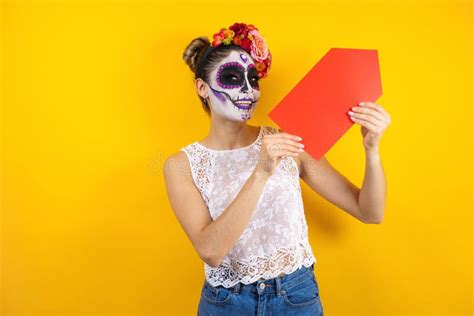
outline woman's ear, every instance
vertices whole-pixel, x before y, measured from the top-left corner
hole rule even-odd
[[[198,93],[201,97],[206,98],[208,97],[209,89],[209,85],[200,78],[197,78],[195,81],[196,88]]]

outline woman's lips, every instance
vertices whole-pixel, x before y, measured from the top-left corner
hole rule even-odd
[[[240,99],[233,101],[234,104],[237,108],[242,109],[250,109],[252,106],[254,102],[253,99],[247,98],[243,98],[245,99]]]

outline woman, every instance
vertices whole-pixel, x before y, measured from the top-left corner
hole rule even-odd
[[[206,37],[197,37],[186,47],[183,58],[194,74],[195,86],[203,107],[211,121],[209,135],[204,139],[187,145],[166,160],[164,168],[166,186],[171,206],[182,227],[204,263],[205,277],[198,309],[198,315],[324,315],[314,268],[316,261],[309,242],[299,179],[303,179],[314,191],[364,223],[380,223],[383,217],[385,198],[385,181],[378,150],[379,141],[391,118],[380,105],[368,102],[364,105],[355,107],[349,113],[350,117],[361,126],[366,157],[366,173],[362,188],[358,188],[332,167],[326,158],[316,160],[304,151],[301,138],[269,126],[252,126],[245,123],[251,118],[260,96],[259,80],[266,77],[271,64],[271,54],[257,28],[250,24],[236,23],[214,35],[212,45]]]

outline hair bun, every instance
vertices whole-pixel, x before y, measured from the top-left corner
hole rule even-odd
[[[185,62],[194,73],[196,72],[198,63],[200,58],[204,52],[211,44],[209,40],[206,36],[201,36],[194,39],[189,43],[185,49],[182,57]]]

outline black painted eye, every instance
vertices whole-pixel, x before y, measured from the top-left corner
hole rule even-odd
[[[229,75],[227,75],[226,78],[232,80],[237,80],[238,78],[238,76],[231,74]]]
[[[231,63],[219,69],[217,77],[220,86],[226,88],[234,88],[242,85],[244,81],[245,75],[244,71],[242,66],[237,63]]]
[[[249,80],[250,83],[253,88],[258,89],[259,87],[259,82],[260,78],[258,75],[257,71],[255,67],[251,67],[248,72],[248,76]]]

